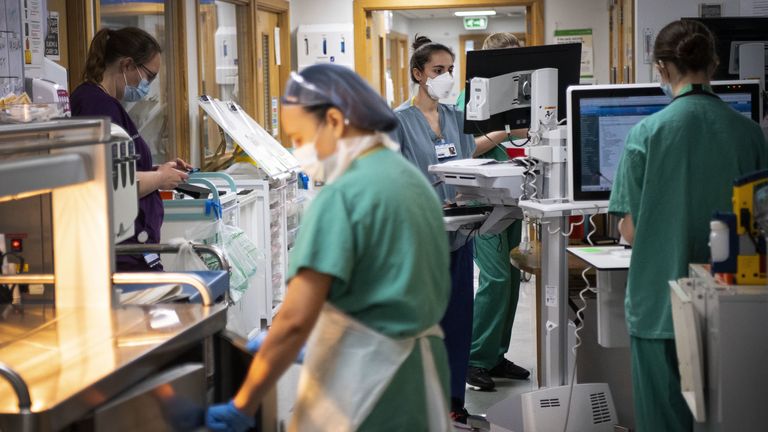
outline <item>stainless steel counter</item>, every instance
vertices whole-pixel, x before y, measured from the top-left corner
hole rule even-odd
[[[28,386],[32,401],[31,414],[36,429],[55,430],[71,423],[154,372],[184,350],[202,343],[203,339],[224,329],[226,322],[226,305],[206,307],[198,304],[172,304],[151,306],[129,306],[103,311],[80,308],[54,310],[50,305],[19,308],[8,306],[0,309],[0,361],[18,373]],[[16,394],[7,380],[0,380],[0,427],[20,415]]]

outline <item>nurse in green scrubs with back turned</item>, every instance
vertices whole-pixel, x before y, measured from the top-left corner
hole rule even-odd
[[[619,227],[623,237],[633,245],[625,304],[626,318],[631,338],[631,357],[636,426],[638,432],[671,432],[692,430],[692,416],[681,392],[671,313],[669,281],[686,276],[689,263],[706,263],[709,259],[708,237],[710,219],[715,211],[730,211],[733,180],[746,174],[768,167],[768,149],[759,125],[738,113],[714,94],[708,82],[718,63],[712,34],[703,24],[693,21],[674,21],[661,30],[656,39],[653,54],[664,92],[674,100],[663,110],[644,119],[630,131],[616,176],[608,210],[623,217]]]
[[[245,381],[231,402],[209,408],[206,421],[209,429],[242,431],[251,427],[259,402],[296,357],[305,341],[309,338],[289,431],[375,431],[410,430],[442,432],[449,430],[447,357],[438,323],[445,313],[450,293],[448,241],[443,228],[441,203],[423,175],[400,155],[396,144],[384,133],[395,128],[397,120],[382,98],[351,70],[334,64],[310,66],[299,74],[293,73],[288,83],[281,113],[284,130],[294,143],[295,155],[310,178],[326,182],[305,213],[296,243],[290,258],[286,298],[255,358]]]

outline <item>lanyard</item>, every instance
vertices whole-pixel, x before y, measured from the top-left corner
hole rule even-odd
[[[702,84],[692,84],[692,89],[689,91],[675,97],[672,102],[682,98],[694,95],[703,95],[715,98],[719,100],[719,96],[705,89]]]

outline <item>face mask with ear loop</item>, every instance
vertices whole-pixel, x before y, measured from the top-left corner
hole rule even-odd
[[[657,61],[657,65],[659,69],[659,81],[661,89],[664,94],[671,99],[674,99],[675,97],[672,86],[669,82],[665,82],[661,74],[661,70],[665,68],[661,60]]]
[[[138,86],[133,86],[128,84],[126,75],[124,70],[123,75],[125,81],[125,85],[123,99],[124,102],[135,102],[140,100],[144,98],[149,94],[150,88],[150,84],[148,80],[142,75],[137,66],[136,65],[136,70],[140,77],[140,81]]]
[[[399,151],[399,145],[390,139],[388,135],[380,132],[348,138],[342,138],[337,141],[335,152],[323,159],[319,158],[315,144],[319,134],[319,130],[314,139],[295,149],[293,153],[302,169],[313,181],[320,181],[329,184],[341,177],[355,160],[367,151],[379,144],[394,151]],[[345,125],[349,124],[349,120],[345,118]]]
[[[428,78],[425,85],[429,96],[434,100],[438,100],[447,98],[453,88],[454,82],[453,78],[450,72],[446,72],[434,78]]]

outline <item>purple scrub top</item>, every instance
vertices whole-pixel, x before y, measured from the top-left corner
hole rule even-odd
[[[140,157],[137,163],[137,171],[153,171],[153,164],[150,148],[139,134],[137,128],[120,102],[108,94],[97,85],[89,82],[84,82],[77,87],[70,97],[71,112],[73,116],[109,116],[112,122],[126,130],[133,140]],[[159,192],[156,190],[139,200],[139,212],[134,224],[135,231],[133,236],[120,244],[127,244],[140,243],[137,238],[143,231],[148,235],[146,243],[160,243],[160,231],[163,220],[164,210]],[[163,270],[161,265],[150,268],[142,256],[129,256],[119,255],[117,259],[117,271],[142,271]]]

